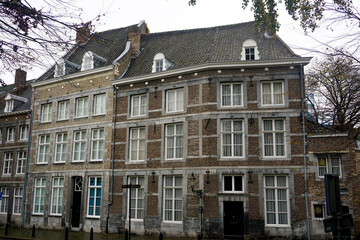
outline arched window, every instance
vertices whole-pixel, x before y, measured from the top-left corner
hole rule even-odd
[[[259,55],[258,48],[256,42],[252,39],[248,39],[244,41],[241,54],[241,60],[247,60],[245,61],[253,60],[257,60],[259,59]]]
[[[85,53],[83,57],[81,67],[81,71],[92,69],[94,68],[94,54],[90,51],[89,51]]]
[[[65,62],[63,58],[60,58],[56,63],[55,68],[54,77],[58,77],[66,75],[65,74]]]

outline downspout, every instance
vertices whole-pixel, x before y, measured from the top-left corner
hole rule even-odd
[[[307,232],[307,239],[309,240],[311,239],[310,234],[309,211],[308,204],[308,199],[307,180],[307,166],[306,157],[307,153],[306,142],[306,137],[305,120],[304,101],[305,100],[304,91],[304,77],[303,73],[304,69],[303,68],[303,64],[300,64],[300,71],[301,91],[301,110],[302,119],[303,141],[303,149],[304,155],[303,153],[304,161],[304,174],[305,192],[306,212]]]
[[[32,108],[30,112],[31,114],[30,119],[28,139],[27,154],[25,170],[24,181],[23,192],[22,211],[22,222],[21,227],[24,228],[25,226],[25,207],[26,197],[26,193],[28,178],[29,161],[30,157],[31,143],[33,122],[34,110],[35,96],[36,92],[34,87],[33,91]]]
[[[114,113],[113,124],[112,151],[112,157],[111,174],[110,193],[110,201],[108,202],[107,211],[106,234],[107,232],[108,234],[109,216],[109,209],[113,202],[114,183],[114,168],[115,150],[115,139],[116,127],[117,101],[117,88],[118,87],[114,86]]]

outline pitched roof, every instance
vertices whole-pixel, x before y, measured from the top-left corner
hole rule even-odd
[[[276,35],[270,38],[263,35],[256,31],[255,22],[248,22],[244,23],[207,28],[167,32],[147,34],[141,35],[141,53],[132,63],[124,77],[133,77],[151,73],[154,56],[160,52],[164,54],[166,59],[170,60],[174,64],[171,69],[178,69],[199,64],[207,63],[226,62],[240,61],[243,42],[247,39],[251,39],[256,40],[261,60],[281,59],[299,57]]]
[[[103,63],[98,67],[104,66],[111,65],[114,60],[124,51],[127,40],[128,32],[128,27],[124,27],[122,28],[114,29],[102,32],[91,34],[90,38],[85,44],[81,45],[77,45],[72,49],[65,54],[63,58],[66,60],[81,66],[83,55],[88,51],[90,51],[101,57],[106,59],[108,61]],[[47,79],[54,77],[55,65],[47,71],[41,76],[36,80],[39,81]],[[81,71],[78,68],[75,72]]]
[[[332,135],[341,133],[341,132],[332,128],[319,123],[314,120],[313,120],[306,118],[307,130],[309,134],[316,135]]]

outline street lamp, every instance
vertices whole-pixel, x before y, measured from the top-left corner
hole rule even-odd
[[[190,184],[191,190],[192,192],[200,197],[200,204],[199,208],[200,216],[200,233],[197,238],[199,240],[203,239],[202,238],[202,234],[203,216],[203,190],[200,189],[196,190],[195,191],[196,178],[193,172],[192,172],[190,180]],[[207,183],[210,183],[208,179],[207,178]],[[209,171],[206,171],[207,174],[209,174]]]

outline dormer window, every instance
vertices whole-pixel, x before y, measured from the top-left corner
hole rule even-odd
[[[6,103],[5,110],[4,112],[12,112],[14,107],[14,100],[10,99],[5,101],[7,102]]]
[[[152,69],[152,72],[159,72],[167,70],[173,65],[173,63],[167,59],[165,57],[163,53],[157,53],[154,58]]]
[[[55,68],[54,77],[58,77],[66,75],[65,74],[65,62],[63,58],[60,58],[57,62],[55,66]]]
[[[81,67],[81,71],[83,71],[96,68],[102,65],[102,64],[107,62],[107,60],[106,59],[102,57],[97,55],[94,53],[90,51],[87,51],[84,55],[82,61]]]
[[[257,60],[259,59],[259,55],[258,48],[256,42],[252,39],[246,39],[243,44],[241,56],[241,60],[251,61],[252,60]]]

